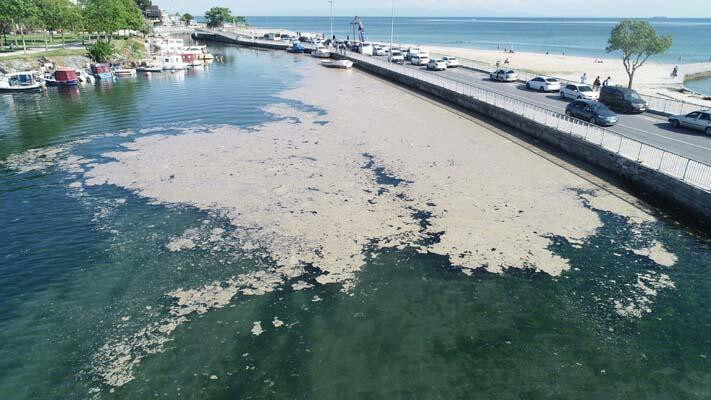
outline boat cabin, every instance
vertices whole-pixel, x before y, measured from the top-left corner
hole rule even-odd
[[[55,80],[58,82],[67,82],[76,81],[78,80],[76,70],[72,69],[57,69],[54,74]]]
[[[181,53],[182,62],[189,64],[192,64],[197,58],[197,54],[193,53],[183,53],[182,55]]]
[[[94,74],[110,74],[112,71],[110,65],[106,64],[91,64],[91,69]]]

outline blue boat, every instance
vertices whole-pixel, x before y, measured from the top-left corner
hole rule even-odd
[[[305,52],[305,48],[304,47],[301,43],[296,42],[291,45],[293,46],[288,49],[287,48],[287,52],[292,53],[303,53]]]
[[[91,67],[92,74],[98,79],[112,79],[114,75],[110,65],[106,64],[92,64]]]

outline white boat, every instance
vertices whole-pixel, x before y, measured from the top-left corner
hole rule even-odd
[[[37,91],[44,89],[44,82],[41,80],[35,77],[36,73],[35,71],[26,71],[22,72],[12,73],[4,77],[0,82],[0,92],[9,92],[16,91],[20,92]]]
[[[162,60],[163,70],[182,70],[186,69],[190,66],[183,62],[181,55],[168,55],[160,57]]]
[[[316,46],[316,48],[312,51],[311,55],[314,57],[319,58],[330,58],[331,54],[329,50],[324,46]]]
[[[322,61],[321,64],[322,66],[330,68],[348,69],[353,66],[353,62],[349,60],[331,60],[329,61]]]
[[[114,69],[114,74],[117,76],[135,76],[136,74],[136,69],[130,68],[116,68],[118,69]]]
[[[183,53],[191,53],[196,54],[196,58],[199,60],[211,60],[215,57],[207,51],[207,46],[201,45],[203,46],[195,45],[186,47]]]

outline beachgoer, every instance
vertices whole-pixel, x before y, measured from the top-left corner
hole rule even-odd
[[[498,69],[500,67],[501,63],[498,59],[496,62],[496,68]]]
[[[601,86],[600,76],[597,76],[593,84],[593,88],[598,91]]]
[[[504,62],[504,64],[509,64],[509,60],[507,57]]]
[[[565,56],[565,51],[562,51],[562,55]]]
[[[676,78],[678,75],[678,66],[675,66],[673,69],[672,74],[671,72],[671,77]]]
[[[586,84],[588,79],[587,73],[583,73],[583,74],[580,79],[580,82],[584,84]]]
[[[602,85],[605,86],[610,86],[611,84],[611,77],[607,77],[607,78],[603,83]]]

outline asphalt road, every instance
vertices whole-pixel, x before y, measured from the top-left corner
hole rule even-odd
[[[702,132],[681,128],[677,130],[673,129],[665,117],[649,113],[632,115],[628,114],[620,114],[618,124],[608,129],[636,140],[704,163],[711,164],[711,137],[706,135]],[[436,74],[490,90],[551,110],[561,113],[565,113],[565,108],[571,100],[561,99],[559,93],[541,93],[527,90],[524,83],[507,83],[492,81],[487,74],[460,67],[439,72],[427,71],[425,67],[417,67],[406,62],[405,66],[412,69],[420,69],[429,73]],[[376,57],[382,59],[387,57]]]

